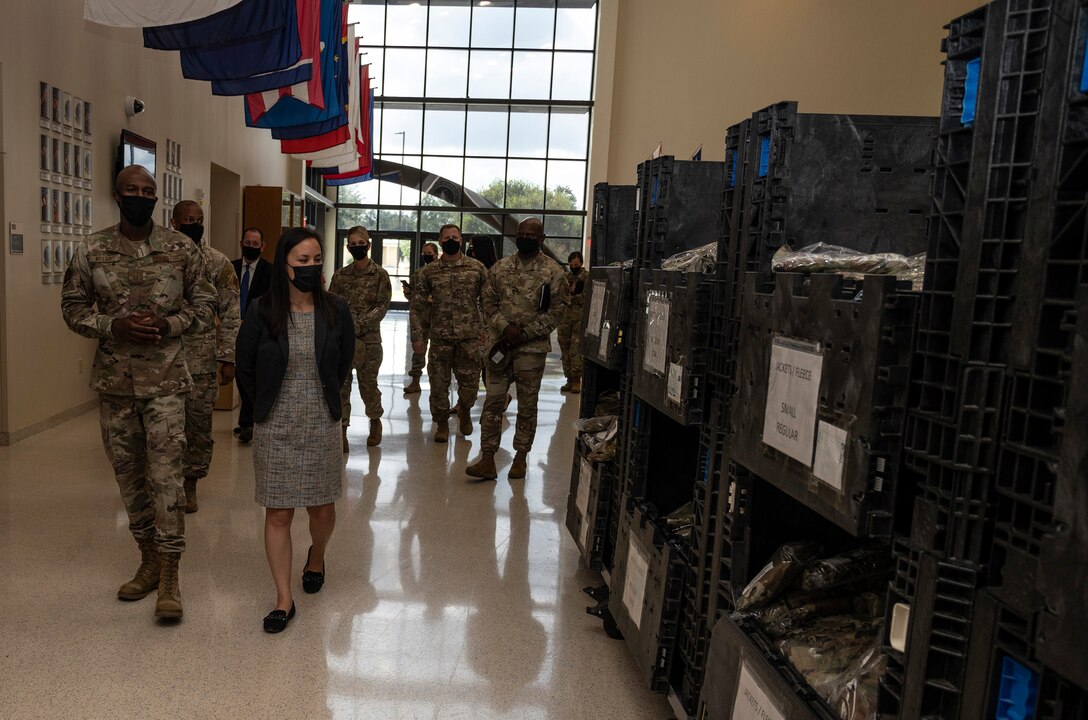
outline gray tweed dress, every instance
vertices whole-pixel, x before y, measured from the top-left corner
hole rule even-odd
[[[323,392],[316,359],[314,313],[293,313],[288,326],[289,358],[280,392],[265,421],[255,424],[253,452],[257,503],[268,508],[312,507],[333,502],[342,496],[342,442],[340,421],[331,417]]]

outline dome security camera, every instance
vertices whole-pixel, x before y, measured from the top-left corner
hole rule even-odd
[[[132,117],[143,112],[146,106],[143,101],[133,96],[127,96],[125,100],[125,112],[128,117]]]

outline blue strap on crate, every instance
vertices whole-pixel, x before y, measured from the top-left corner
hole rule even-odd
[[[737,169],[738,165],[738,156],[735,151],[731,151],[731,173],[729,183],[729,187],[734,187],[736,182]]]
[[[1082,57],[1082,63],[1080,85],[1080,93],[1088,93],[1088,43],[1086,43],[1084,57]]]
[[[967,62],[961,123],[965,126],[971,126],[975,120],[980,79],[981,58],[976,58]]]
[[[758,177],[766,177],[768,171],[770,151],[771,139],[769,135],[768,135],[761,138],[760,152],[760,158],[758,172]]]
[[[1001,676],[995,716],[995,720],[1030,720],[1034,719],[1039,683],[1039,677],[1037,673],[1006,655],[1002,660]]]

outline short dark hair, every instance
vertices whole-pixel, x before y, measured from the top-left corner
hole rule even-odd
[[[201,207],[198,202],[190,200],[183,200],[174,205],[171,216],[173,220],[178,221],[191,206]]]
[[[423,249],[429,248],[433,249],[437,254],[439,249],[436,243],[428,241],[423,244]]]
[[[251,226],[244,229],[242,235],[242,239],[244,239],[246,234],[250,232],[256,232],[260,237],[262,243],[264,242],[264,238],[262,230],[258,227],[254,226]]]
[[[350,227],[346,233],[345,238],[349,238],[354,235],[359,235],[369,243],[370,242],[370,238],[368,230],[364,226],[358,225],[356,226]]]
[[[582,253],[579,251],[574,251],[569,254],[568,259],[568,264],[576,258],[584,265],[584,259]]]
[[[453,223],[449,223],[444,225],[439,229],[438,233],[439,237],[445,231],[452,228],[457,230],[459,235],[462,235],[462,231],[459,225]]]

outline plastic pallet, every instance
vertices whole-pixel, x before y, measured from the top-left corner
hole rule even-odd
[[[733,451],[736,460],[842,528],[859,537],[890,538],[897,509],[899,471],[907,403],[909,372],[917,299],[907,284],[888,276],[868,276],[862,281],[847,280],[842,275],[818,274],[809,276],[779,273],[772,293],[762,293],[757,273],[747,273],[743,296],[736,395],[732,423],[737,436]],[[779,337],[802,341],[819,348],[821,376],[813,397],[819,399],[812,425],[799,431],[814,438],[818,455],[821,434],[830,426],[845,433],[839,486],[817,477],[811,454],[806,463],[764,443],[773,358],[773,345]]]
[[[884,652],[887,656],[887,670],[880,683],[879,712],[881,717],[959,718],[964,710],[963,699],[968,675],[969,647],[976,591],[982,580],[978,567],[973,564],[942,560],[902,539],[893,544],[895,574],[889,585],[886,615]],[[888,639],[897,605],[906,605],[909,610],[905,649],[901,652],[890,646]]]
[[[586,295],[583,314],[583,337],[581,346],[584,359],[613,370],[625,370],[627,345],[631,339],[631,328],[634,318],[633,308],[634,292],[637,279],[631,269],[618,266],[591,267],[585,291]],[[595,297],[603,295],[599,308],[599,317],[595,308]]]
[[[672,156],[662,156],[639,164],[639,214],[638,237],[635,255],[636,267],[649,269],[660,268],[663,260],[680,252],[717,242],[720,226],[720,196],[725,166],[724,162],[710,162],[677,160]]]
[[[926,210],[929,206],[929,171],[937,126],[937,118],[816,114],[798,113],[796,102],[782,102],[754,112],[749,129],[748,156],[745,177],[743,224],[738,234],[745,269],[769,279],[772,254],[785,244],[796,249],[821,241],[867,252],[894,252],[912,256],[925,250]]]
[[[628,497],[625,510],[621,513],[612,578],[613,586],[609,596],[609,609],[621,631],[647,685],[654,692],[664,693],[668,690],[679,623],[684,581],[684,567],[681,548],[669,539],[656,523],[655,509],[650,505]],[[635,580],[627,581],[632,562],[631,552],[638,552],[645,565],[645,580],[641,588]]]
[[[666,416],[684,425],[696,425],[702,422],[707,396],[707,368],[712,319],[721,316],[720,309],[715,307],[717,282],[714,276],[680,271],[642,270],[639,275],[636,320],[640,351],[635,354],[634,391]],[[667,303],[667,327],[663,334],[655,331],[651,324],[656,321],[647,309],[654,301]],[[663,371],[648,366],[648,350],[652,346],[661,352]]]
[[[593,462],[587,459],[588,450],[580,437],[576,442],[566,516],[566,526],[579,549],[582,558],[588,568],[598,570],[603,568],[611,508],[612,489],[616,475],[614,463]]]
[[[603,267],[615,262],[620,262],[634,258],[635,237],[637,229],[636,217],[636,185],[611,185],[603,182],[594,185],[594,199],[590,245],[591,267]]]
[[[743,707],[746,717],[781,717],[793,720],[838,720],[839,716],[827,704],[777,652],[771,641],[753,621],[743,619],[738,623],[724,616],[714,626],[708,654],[706,673],[696,717],[702,720],[734,717],[736,711]],[[762,715],[750,705],[760,695],[765,696],[774,707],[762,709]],[[753,698],[743,697],[746,689]]]

